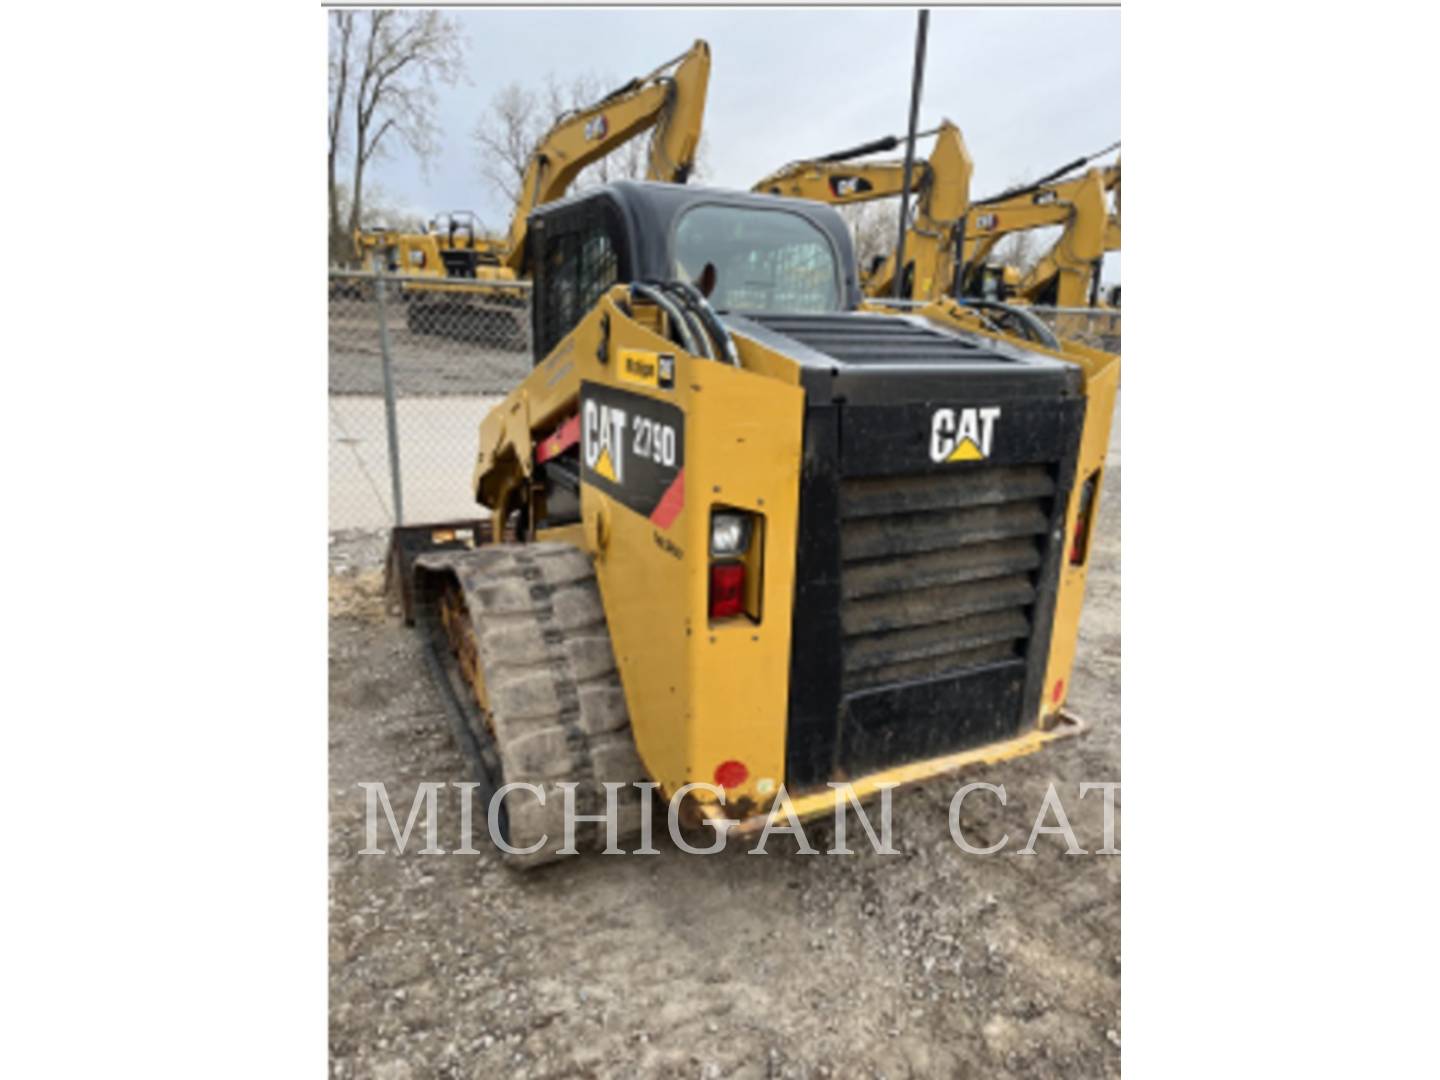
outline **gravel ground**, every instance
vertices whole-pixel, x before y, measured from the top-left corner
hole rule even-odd
[[[364,781],[384,780],[402,818],[418,782],[466,779],[412,635],[384,612],[375,560],[384,543],[372,533],[331,538],[330,996],[332,1073],[337,1077],[865,1077],[1085,1077],[1118,1075],[1120,1035],[1120,858],[1066,855],[1060,837],[1040,836],[1035,856],[1017,856],[1053,781],[1084,849],[1102,847],[1101,796],[1078,799],[1078,784],[1120,780],[1120,470],[1116,453],[1106,481],[1070,702],[1094,730],[1044,753],[899,792],[893,803],[897,856],[801,857],[789,841],[774,841],[768,858],[752,857],[743,843],[710,858],[684,856],[657,837],[658,857],[576,859],[530,874],[514,874],[493,857],[419,854],[364,856]],[[971,779],[1005,785],[1006,807],[981,792],[967,800],[960,826],[974,846],[1010,837],[1004,853],[987,857],[965,855],[948,836],[947,807],[958,785]],[[458,802],[441,803],[441,847],[458,848]],[[816,848],[830,847],[829,825],[807,830]]]
[[[505,311],[494,315],[497,332],[503,330],[514,347],[498,348],[491,344],[443,335],[414,334],[407,330],[404,305],[393,301],[387,308],[394,384],[398,396],[432,396],[506,393],[527,374],[531,366],[528,343],[513,335],[513,314]],[[331,300],[329,316],[329,394],[380,395],[384,390],[378,315],[374,300],[342,296]]]

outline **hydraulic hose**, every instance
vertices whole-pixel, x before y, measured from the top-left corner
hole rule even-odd
[[[1033,192],[1100,157],[1118,148],[1121,144],[1117,141],[1104,149],[1076,159],[1036,180],[989,197],[972,201],[972,206],[986,205],[997,202],[1003,201]]]
[[[704,345],[698,344],[695,335],[695,329],[687,313],[660,290],[651,285],[635,282],[630,285],[631,295],[638,295],[657,305],[664,311],[681,337],[680,345],[687,351],[695,355],[713,357],[707,352],[708,342]]]
[[[894,150],[906,141],[902,136],[887,136],[844,150],[838,151],[811,159],[816,162],[839,162],[871,153]],[[935,134],[941,129],[937,127],[916,134],[917,139]]]
[[[1014,320],[1024,329],[1027,338],[1053,350],[1060,351],[1060,341],[1045,323],[1032,313],[1022,308],[997,301],[985,300],[964,300],[962,306],[973,308],[981,312],[994,311]]]
[[[701,345],[701,350],[698,354],[709,360],[719,360],[720,346],[714,339],[709,327],[684,292],[676,287],[675,283],[656,283],[656,287],[666,294],[679,308],[693,337]]]
[[[717,352],[734,367],[741,367],[739,357],[731,335],[702,292],[690,282],[677,281],[669,284],[669,288],[678,293],[706,330]]]

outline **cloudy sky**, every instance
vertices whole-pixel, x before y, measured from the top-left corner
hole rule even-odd
[[[471,131],[499,88],[515,80],[538,88],[550,71],[563,81],[589,71],[615,85],[651,70],[703,37],[713,50],[706,110],[707,184],[744,188],[783,163],[906,130],[916,20],[913,10],[633,9],[456,12],[465,33],[469,83],[442,88],[438,118],[444,134],[442,151],[425,172],[403,149],[376,165],[371,179],[388,203],[427,216],[440,210],[473,209],[491,228],[504,228],[511,206],[480,179]],[[992,9],[932,8],[920,128],[948,117],[960,127],[976,164],[971,196],[988,195],[1120,139],[1120,17],[1118,9]],[[1106,257],[1105,278],[1118,281],[1119,254]]]

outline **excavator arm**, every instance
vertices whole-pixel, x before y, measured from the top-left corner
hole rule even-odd
[[[527,165],[505,247],[507,264],[518,272],[523,261],[529,214],[538,206],[561,197],[584,168],[652,127],[646,179],[683,183],[693,168],[701,131],[710,64],[709,44],[698,39],[689,51],[647,75],[631,81],[592,106],[563,115],[538,144]]]
[[[964,257],[966,278],[963,291],[969,293],[996,245],[1007,235],[1048,226],[1064,226],[1053,245],[1020,280],[1016,297],[1024,302],[1079,306],[1088,304],[1095,265],[1106,251],[1120,250],[1119,194],[1121,175],[1119,162],[1103,169],[1091,169],[1077,177],[1036,186],[1025,191],[977,203],[967,226]],[[1106,202],[1110,191],[1116,192],[1113,213]]]
[[[903,187],[903,163],[889,160],[852,163],[843,159],[851,151],[832,156],[837,160],[819,159],[793,162],[756,183],[751,190],[757,193],[803,198],[839,205],[846,205],[899,195]],[[912,169],[912,189],[925,191],[932,182],[933,170],[928,162],[916,161]],[[889,145],[895,140],[885,139],[869,145]]]

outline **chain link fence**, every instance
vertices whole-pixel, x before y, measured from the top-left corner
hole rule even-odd
[[[1121,313],[1119,308],[1092,308],[1060,307],[1033,305],[1026,309],[1045,322],[1057,336],[1074,340],[1093,347],[1116,353],[1121,352]]]
[[[330,454],[330,528],[332,533],[385,530],[395,523],[454,519],[477,515],[469,486],[475,460],[478,425],[484,414],[530,371],[530,283],[487,284],[445,279],[422,283],[413,278],[333,269],[329,275],[328,319]]]
[[[378,533],[397,523],[456,519],[477,515],[470,488],[480,419],[531,370],[530,283],[485,284],[448,278],[421,283],[414,278],[358,271],[332,270],[329,275],[328,316],[330,455],[330,528],[333,533],[355,532]],[[1029,309],[1060,335],[1115,352],[1120,350],[1120,310],[1034,306]]]

